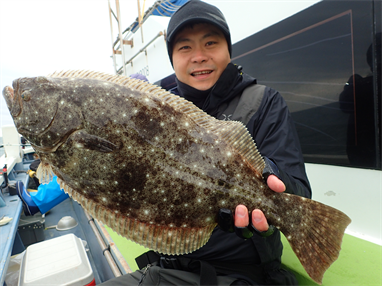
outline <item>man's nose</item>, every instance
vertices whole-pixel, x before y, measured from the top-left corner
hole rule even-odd
[[[195,49],[191,60],[195,63],[200,63],[208,61],[208,57],[206,53],[201,49]]]

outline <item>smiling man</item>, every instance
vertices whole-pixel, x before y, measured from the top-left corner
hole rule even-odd
[[[193,87],[198,90],[205,91],[211,89],[231,61],[227,42],[223,34],[220,29],[211,24],[203,23],[186,26],[183,30],[178,33],[173,41],[173,49],[172,59],[174,68],[178,81]]]
[[[256,84],[256,79],[242,72],[242,68],[231,63],[232,46],[229,28],[221,11],[215,7],[199,0],[190,0],[172,16],[168,26],[167,43],[168,55],[175,71],[177,87],[171,91],[192,102],[210,115],[222,120],[237,120],[246,125],[266,163],[263,176],[271,190],[278,192],[284,191],[309,198],[311,197],[311,189],[306,175],[301,151],[296,131],[285,102],[279,93],[271,88]],[[109,281],[104,285],[171,285],[296,285],[297,282],[293,274],[281,268],[282,246],[278,229],[269,225],[261,210],[252,210],[250,217],[246,206],[238,205],[233,216],[229,210],[222,209],[219,214],[219,227],[215,228],[210,239],[205,246],[190,254],[178,256],[165,256],[151,251],[137,258],[138,265],[143,269]]]

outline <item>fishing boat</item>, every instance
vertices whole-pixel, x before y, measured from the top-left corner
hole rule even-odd
[[[286,101],[294,119],[302,148],[307,172],[313,190],[313,199],[336,208],[347,214],[352,220],[345,234],[339,258],[327,271],[323,280],[323,285],[382,285],[382,226],[381,205],[382,201],[381,126],[381,53],[382,3],[378,1],[312,1],[296,2],[282,1],[254,2],[205,1],[217,6],[224,14],[230,27],[233,45],[232,62],[243,66],[245,72],[258,79],[258,83],[270,86],[279,91]],[[27,186],[31,178],[27,172],[33,159],[33,148],[21,145],[21,139],[14,126],[2,126],[4,156],[0,156],[0,167],[7,166],[8,185],[2,191],[6,206],[0,208],[0,217],[4,215],[13,219],[0,228],[1,245],[0,286],[4,283],[5,276],[17,253],[22,253],[31,246],[38,246],[73,235],[83,243],[75,249],[80,252],[84,249],[92,272],[77,278],[78,285],[97,284],[138,269],[134,259],[146,249],[120,236],[101,222],[94,220],[73,199],[67,199],[45,214],[27,217],[22,214],[21,202],[17,195],[10,196],[14,182],[21,181]],[[188,0],[159,0],[142,14],[139,8],[137,20],[125,28],[121,26],[123,15],[118,1],[109,2],[112,54],[115,73],[128,76],[137,73],[146,76],[149,81],[169,90],[175,86],[173,69],[168,59],[165,38],[169,17]],[[308,276],[290,247],[286,239],[282,237],[284,248],[282,262],[284,267],[294,272],[301,285],[317,285]],[[71,217],[79,224],[71,229],[58,230],[57,225],[63,217]],[[23,261],[18,275],[26,275],[27,268]],[[45,255],[41,255],[41,263],[46,267]],[[4,186],[4,176],[0,176],[0,183]]]

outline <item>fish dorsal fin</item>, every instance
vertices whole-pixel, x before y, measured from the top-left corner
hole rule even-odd
[[[255,142],[245,126],[241,122],[235,121],[226,121],[218,120],[204,112],[191,102],[168,92],[157,93],[156,97],[162,98],[164,104],[167,104],[171,106],[176,110],[188,115],[189,118],[208,131],[217,135],[228,144],[234,147],[237,152],[251,165],[261,174],[264,168],[265,163],[262,157],[258,151]]]
[[[120,75],[111,75],[106,73],[83,70],[70,70],[68,71],[57,71],[53,73],[48,75],[47,77],[60,78],[74,78],[95,79],[105,81],[118,84],[122,86],[126,86],[133,89],[140,91],[151,92],[156,91],[156,92],[160,91],[168,93],[168,92],[164,90],[160,87],[149,83],[145,81],[126,76]]]
[[[247,162],[251,165],[261,174],[265,164],[263,159],[258,151],[254,141],[247,129],[241,122],[233,121],[224,121],[218,120],[204,112],[191,102],[184,99],[165,90],[160,87],[141,80],[119,75],[112,75],[100,72],[77,70],[71,70],[67,71],[55,72],[47,76],[58,78],[80,78],[95,79],[114,83],[134,89],[141,92],[145,92],[150,97],[155,97],[162,101],[163,105],[167,104],[176,110],[185,114],[194,122],[208,131],[216,134],[228,144],[234,147],[238,153],[240,153]]]

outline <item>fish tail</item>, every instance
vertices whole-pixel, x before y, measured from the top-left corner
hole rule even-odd
[[[284,222],[278,226],[275,224],[286,237],[301,263],[311,278],[316,282],[321,284],[325,272],[336,259],[338,258],[345,229],[350,224],[351,220],[346,214],[334,208],[312,200],[297,196],[288,194],[282,194],[283,199],[289,201],[286,205],[291,206],[290,210],[279,212],[285,217],[281,217],[279,221]]]

